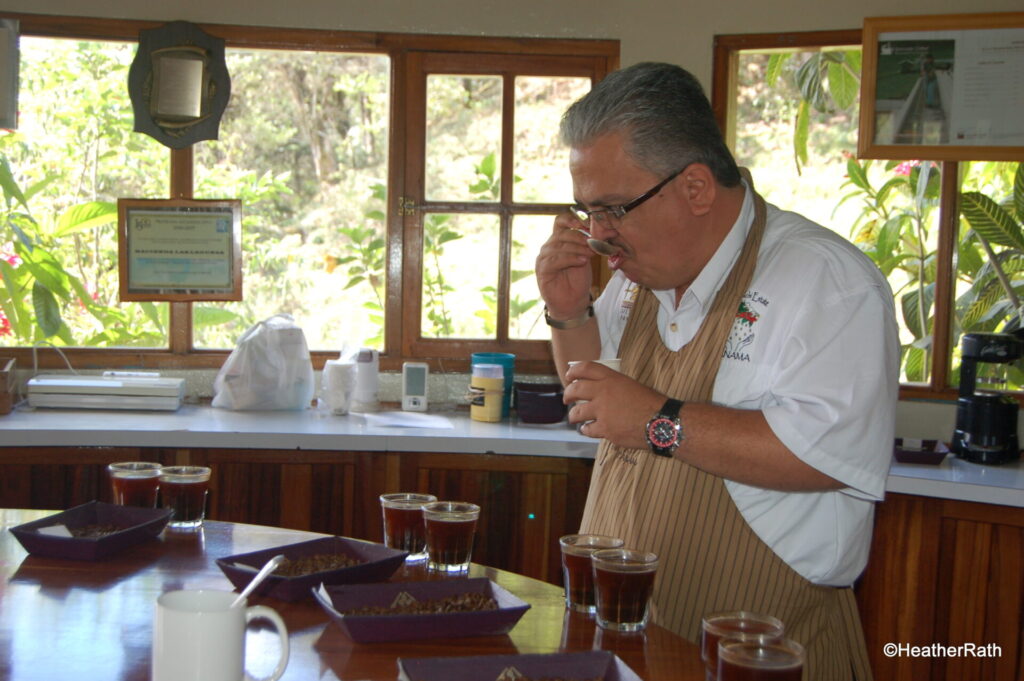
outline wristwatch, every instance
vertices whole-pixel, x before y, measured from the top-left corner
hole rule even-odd
[[[682,401],[669,398],[646,426],[646,440],[649,447],[654,454],[670,458],[685,437],[679,416],[680,411],[684,404]]]

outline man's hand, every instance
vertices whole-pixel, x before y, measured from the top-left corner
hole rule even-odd
[[[729,408],[708,404],[687,402],[683,413],[686,438],[674,457],[713,474],[742,483],[770,489],[795,491],[841,489],[844,485],[800,460],[785,447],[772,431],[761,411]],[[569,412],[569,422],[582,424],[580,432],[588,437],[603,438],[619,446],[642,449],[647,449],[645,425],[664,403],[667,397],[614,370],[592,361],[576,363],[566,371],[565,403],[570,404],[583,400],[584,404],[576,404]]]
[[[567,384],[564,394],[564,402],[570,404],[583,400],[584,404],[577,404],[569,411],[569,421],[573,423],[584,423],[579,432],[589,437],[604,438],[617,445],[635,448],[646,448],[645,425],[665,402],[666,396],[641,384],[625,375],[595,362],[581,362],[570,367],[565,376]]]
[[[552,319],[573,319],[584,313],[590,302],[590,292],[592,277],[590,262],[594,254],[587,245],[585,235],[579,231],[584,225],[569,211],[556,217],[551,235],[539,252],[535,265],[536,278],[540,294]]]

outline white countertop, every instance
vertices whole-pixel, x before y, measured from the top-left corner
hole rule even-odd
[[[81,446],[276,449],[482,453],[594,458],[596,441],[580,435],[566,423],[533,425],[518,423],[515,419],[494,423],[472,421],[466,411],[434,414],[450,421],[451,428],[427,428],[372,425],[360,414],[330,415],[312,409],[301,411],[233,411],[203,406],[186,405],[175,411],[114,411],[59,409],[34,409],[23,404],[10,414],[0,418],[0,446]],[[380,415],[395,415],[400,419],[404,412],[384,412]]]
[[[0,447],[31,446],[62,447],[94,446],[275,449],[481,453],[593,458],[598,442],[582,436],[566,423],[543,425],[520,424],[515,418],[495,424],[472,421],[465,411],[436,414],[449,420],[452,428],[431,428],[370,425],[362,415],[326,415],[314,410],[291,412],[235,412],[211,407],[186,405],[173,412],[163,412],[33,409],[23,405],[0,419]],[[949,456],[939,466],[892,463],[886,491],[941,498],[1024,507],[1024,465],[1020,462],[998,466],[981,466]]]

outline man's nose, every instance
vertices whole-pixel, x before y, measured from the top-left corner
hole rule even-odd
[[[611,226],[609,220],[602,220],[595,217],[591,217],[588,226],[592,237],[601,240],[607,240],[615,236],[619,233],[615,228]]]

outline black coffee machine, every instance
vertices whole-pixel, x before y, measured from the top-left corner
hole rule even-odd
[[[962,356],[956,424],[952,442],[952,450],[957,456],[972,462],[986,464],[1000,464],[1018,460],[1020,455],[1017,431],[1018,402],[1004,393],[977,388],[979,363],[1006,364],[1022,356],[1022,342],[1016,335],[993,333],[969,333],[962,336]]]

